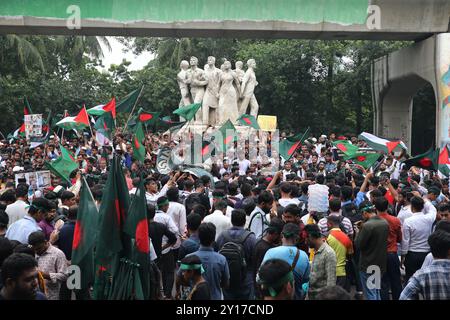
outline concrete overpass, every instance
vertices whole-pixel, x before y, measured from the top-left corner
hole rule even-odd
[[[273,0],[112,0],[11,0],[0,2],[0,33],[31,34],[64,34],[139,36],[194,37],[244,37],[259,38],[263,37],[282,38],[338,39],[400,40],[422,40],[436,33],[449,32],[450,1],[445,0]],[[80,15],[81,29],[67,29],[67,19]]]
[[[433,88],[436,100],[436,146],[440,147],[450,142],[450,36],[450,32],[433,36],[410,47],[403,49],[380,58],[373,62],[372,69],[372,94],[374,102],[374,130],[376,134],[389,138],[400,138],[411,148],[412,115],[413,105],[412,97],[426,84],[430,83]]]

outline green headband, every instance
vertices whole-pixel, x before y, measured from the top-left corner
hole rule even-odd
[[[190,270],[201,270],[202,275],[205,272],[203,267],[202,264],[185,264],[181,263],[180,268],[180,270],[185,270],[183,271]]]
[[[372,210],[374,209],[374,206],[373,205],[369,205],[364,207],[361,209],[361,212]]]
[[[162,202],[158,204],[157,203],[158,208],[160,208],[166,205],[169,205],[169,201],[167,200],[166,200]]]
[[[295,281],[294,280],[293,273],[294,272],[290,271],[288,273],[275,283],[270,285],[270,286],[258,277],[257,282],[261,285],[261,289],[267,289],[272,297],[275,297],[280,293],[275,290],[275,288],[279,288],[286,283]]]
[[[214,199],[223,199],[226,197],[224,196],[213,196]]]

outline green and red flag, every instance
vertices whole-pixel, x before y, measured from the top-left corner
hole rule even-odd
[[[124,230],[130,237],[132,240],[132,250],[131,261],[139,265],[139,281],[134,281],[132,292],[136,292],[135,299],[142,300],[148,299],[150,291],[149,284],[149,271],[148,273],[149,261],[150,245],[147,214],[146,191],[144,185],[144,179],[142,175],[139,184],[130,204],[128,215],[125,223]],[[141,292],[143,296],[139,296]]]
[[[99,213],[93,197],[85,178],[83,176],[80,194],[80,199],[77,217],[73,236],[71,264],[79,266],[81,270],[81,289],[88,289],[91,284],[93,284],[95,276],[94,267],[94,248],[98,229],[99,217]]]
[[[131,92],[122,99],[119,102],[116,107],[116,112],[119,113],[130,113],[137,102],[138,99],[143,88],[143,85],[142,87]]]
[[[244,126],[248,126],[258,130],[260,129],[260,127],[256,119],[253,115],[243,114],[237,119],[238,123]]]
[[[107,104],[103,105],[98,105],[87,110],[87,113],[90,115],[101,116],[106,113],[111,113],[111,114],[114,120],[116,117],[116,100],[114,96]]]
[[[298,148],[301,144],[301,140],[294,142],[293,142],[287,139],[282,140],[284,141],[279,142],[279,153],[281,157],[282,157],[284,161],[288,161],[294,154]]]
[[[364,132],[359,135],[358,139],[365,141],[369,147],[377,151],[380,151],[386,154],[388,154],[394,151],[408,150],[406,146],[403,142],[399,140],[395,141],[391,141],[381,138],[369,133],[365,132]]]
[[[296,142],[300,141],[302,144],[307,138],[310,130],[309,126],[306,131],[303,133],[299,133],[295,135],[287,137],[286,139],[292,142]]]
[[[238,140],[237,132],[234,126],[230,120],[228,120],[213,134],[214,140],[215,140],[220,151],[224,152],[234,145],[234,142]]]
[[[354,157],[357,152],[359,148],[348,141],[346,140],[336,140],[338,141],[334,141],[331,143],[347,157]]]
[[[33,114],[30,103],[29,102],[27,98],[28,97],[24,97],[23,101],[24,105],[24,109],[23,111],[24,115],[28,115]]]
[[[113,138],[112,137],[112,133],[115,128],[115,123],[113,117],[111,113],[105,113],[97,119],[94,126],[94,129],[98,132],[109,139]]]
[[[58,176],[70,184],[71,184],[70,175],[73,171],[79,168],[79,166],[74,157],[67,149],[60,145],[60,149],[61,155],[55,160],[51,162],[45,162],[45,166],[54,174]]]
[[[402,168],[408,169],[414,166],[420,168],[428,170],[432,170],[437,171],[439,168],[439,159],[440,151],[439,149],[435,150],[430,150],[422,154],[416,156],[407,160],[403,161],[404,167]]]
[[[353,156],[349,157],[344,157],[344,159],[348,160],[348,159],[352,160],[352,162],[361,166],[365,168],[366,169],[368,169],[374,165],[380,157],[381,155],[378,153],[355,153]]]
[[[146,152],[146,150],[144,144],[145,137],[143,129],[143,126],[141,122],[138,122],[136,126],[136,127],[132,142],[133,152],[133,157],[139,161],[144,163]]]
[[[175,114],[183,118],[187,121],[188,121],[192,120],[197,112],[201,106],[201,103],[195,103],[190,105],[182,107],[179,108],[172,112]]]
[[[158,122],[159,120],[160,112],[150,112],[146,111],[142,108],[140,108],[135,116],[132,117],[128,123],[128,127],[129,127],[131,131],[135,131],[137,123],[142,123],[147,126],[148,125],[154,124]]]
[[[66,117],[59,121],[56,125],[66,130],[70,130],[74,129],[76,130],[80,130],[86,127],[90,126],[89,120],[89,116],[88,115],[85,107],[83,107],[80,112],[76,116],[72,117]]]
[[[439,170],[440,173],[447,177],[449,177],[450,173],[450,165],[449,154],[447,145],[443,147],[440,153],[438,162]]]

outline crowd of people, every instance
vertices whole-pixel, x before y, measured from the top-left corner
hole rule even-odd
[[[196,176],[190,173],[174,170],[168,174],[161,174],[157,169],[158,152],[164,145],[174,149],[178,142],[172,140],[170,134],[146,133],[146,158],[142,164],[134,158],[131,136],[118,130],[110,146],[99,146],[95,139],[85,136],[66,139],[53,135],[46,144],[33,148],[23,139],[1,142],[0,239],[0,299],[48,299],[52,300],[91,299],[91,290],[69,290],[66,282],[70,265],[82,175],[86,178],[99,208],[113,155],[120,156],[130,196],[136,192],[141,176],[145,177],[148,227],[151,244],[153,299],[208,300],[234,299],[243,300],[328,300],[351,299],[371,300],[450,299],[450,199],[448,178],[434,172],[414,167],[407,170],[401,167],[405,154],[386,154],[383,163],[374,170],[367,170],[342,158],[331,142],[345,138],[362,149],[368,146],[354,137],[321,136],[317,139],[309,137],[288,161],[269,149],[255,158],[249,157],[249,145],[222,159],[217,156],[210,158],[210,175]],[[44,163],[59,158],[61,144],[73,153],[80,168],[70,174],[70,183],[52,174],[50,185],[44,188],[36,188],[23,179],[16,179],[16,174],[46,170]]]

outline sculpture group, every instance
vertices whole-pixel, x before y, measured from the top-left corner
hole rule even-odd
[[[255,74],[256,63],[254,59],[247,60],[247,70],[243,71],[243,62],[237,61],[233,71],[230,61],[225,60],[220,69],[215,66],[216,61],[215,57],[209,56],[203,70],[198,67],[198,59],[192,56],[189,63],[185,60],[181,61],[180,68],[177,78],[181,94],[180,107],[189,105],[193,103],[201,103],[202,105],[195,117],[195,123],[204,125],[219,126],[229,120],[233,123],[243,114],[249,110],[249,114],[257,117],[259,106],[254,93],[255,88],[258,84]]]

